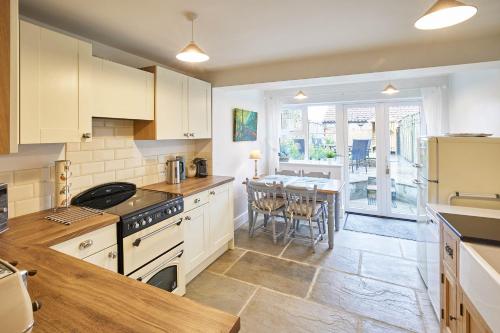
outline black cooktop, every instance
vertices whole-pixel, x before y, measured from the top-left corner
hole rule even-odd
[[[453,214],[445,213],[437,213],[442,219],[455,233],[461,240],[469,242],[488,243],[498,245],[500,245],[500,219]]]
[[[178,194],[142,189],[137,189],[135,185],[130,183],[121,183],[117,182],[100,185],[79,194],[72,199],[72,205],[88,207],[106,211],[106,212],[124,217],[141,212],[145,209],[150,208],[167,203],[182,197],[182,195]]]

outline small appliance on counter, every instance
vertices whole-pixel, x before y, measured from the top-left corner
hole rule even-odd
[[[179,162],[179,169],[180,179],[181,181],[186,179],[186,169],[185,158],[182,156],[176,156],[176,160],[180,161]]]
[[[37,311],[41,308],[41,304],[36,301],[32,303],[27,290],[27,278],[36,274],[36,271],[20,271],[15,268],[15,264],[9,263],[0,259],[0,295],[2,295],[2,300],[0,303],[0,326],[2,332],[31,332],[34,324],[33,311]]]
[[[196,177],[202,178],[208,176],[207,159],[203,158],[195,158],[193,161],[193,162],[196,166]]]
[[[168,160],[166,163],[166,182],[169,184],[179,184],[180,182],[180,161],[176,159],[174,160]]]
[[[0,234],[8,229],[7,223],[8,221],[8,189],[7,184],[0,183]]]

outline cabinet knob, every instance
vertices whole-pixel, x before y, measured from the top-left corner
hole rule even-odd
[[[93,241],[90,239],[84,241],[79,244],[79,249],[82,250],[87,248],[93,245]]]
[[[191,137],[194,137],[195,136],[194,133],[189,133],[190,138]]]
[[[450,321],[457,320],[457,318],[455,317],[450,315],[449,318]]]
[[[195,204],[199,203],[201,200],[202,199],[196,198],[194,201]]]
[[[209,192],[210,195],[215,195],[215,191],[212,190],[210,191]]]
[[[183,134],[185,137],[189,137],[189,133],[185,133]]]
[[[187,220],[191,220],[191,217],[189,216],[185,216],[184,219]]]
[[[118,256],[117,255],[116,251],[112,251],[108,253],[108,257],[112,259],[114,259]]]
[[[83,133],[82,136],[83,139],[90,139],[92,136],[92,134],[87,132],[88,133]]]

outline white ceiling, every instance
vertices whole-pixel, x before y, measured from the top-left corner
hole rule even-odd
[[[164,64],[192,70],[213,70],[250,64],[387,47],[396,45],[435,42],[446,40],[471,38],[481,35],[491,35],[500,33],[500,0],[464,0],[479,7],[479,12],[473,19],[460,25],[437,31],[419,31],[412,26],[414,22],[435,0],[428,0],[222,0],[20,0],[21,14],[56,27]],[[187,67],[175,60],[175,54],[190,40],[190,24],[183,16],[184,11],[195,11],[199,16],[195,28],[195,40],[212,57],[208,62]]]

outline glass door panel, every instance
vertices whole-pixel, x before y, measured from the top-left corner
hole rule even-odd
[[[344,105],[344,116],[347,121],[347,140],[345,156],[346,156],[346,174],[348,187],[347,196],[347,210],[353,212],[377,213],[379,205],[377,174],[377,168],[376,149],[377,145],[376,136],[376,104],[350,105]]]
[[[385,108],[385,112],[389,122],[389,133],[385,136],[389,138],[389,144],[388,159],[389,163],[390,177],[387,181],[387,185],[389,186],[388,193],[390,193],[389,201],[388,214],[397,217],[401,217],[415,219],[417,215],[417,186],[414,182],[417,177],[417,170],[413,164],[417,162],[418,146],[418,139],[421,135],[421,108],[420,103],[416,102],[404,103],[387,104]]]

